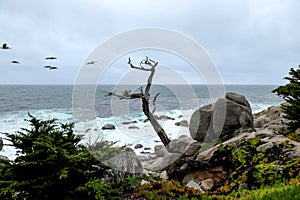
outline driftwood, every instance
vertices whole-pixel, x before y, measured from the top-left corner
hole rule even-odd
[[[156,100],[159,94],[159,93],[155,95],[152,105],[153,105],[152,113],[149,108],[150,93],[150,89],[152,85],[152,82],[155,71],[155,69],[159,63],[147,57],[140,62],[140,66],[135,66],[131,63],[131,59],[129,57],[128,64],[129,64],[131,68],[139,70],[144,71],[150,72],[145,89],[141,87],[139,93],[133,93],[132,94],[130,90],[126,90],[121,94],[117,94],[113,92],[109,92],[105,95],[108,96],[115,96],[119,98],[120,100],[127,99],[141,99],[142,101],[142,108],[143,112],[147,117],[147,118],[150,122],[166,148],[170,141],[170,139],[168,138],[166,133],[162,127],[155,118],[154,115],[155,110],[156,112]]]

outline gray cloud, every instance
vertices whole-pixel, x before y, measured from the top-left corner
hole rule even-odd
[[[297,9],[300,3],[296,0],[282,1],[276,0],[260,1],[256,0],[240,1],[228,0],[224,1],[170,0],[163,1],[155,0],[147,0],[143,1],[133,0],[118,1],[114,0],[108,1],[104,0],[46,1],[31,0],[25,1],[9,0],[11,1],[0,1],[0,43],[6,42],[12,47],[11,51],[0,50],[0,84],[70,84],[74,83],[77,73],[87,57],[96,47],[108,39],[125,31],[147,27],[156,27],[172,29],[187,35],[203,46],[217,66],[225,83],[236,84],[283,84],[282,78],[287,74],[289,67],[297,67],[300,62],[300,42],[298,38],[300,34],[299,24],[300,20]],[[176,71],[195,82],[193,74],[189,75],[185,67],[176,66]],[[171,66],[177,63],[168,63],[168,55],[161,55],[152,53],[153,56],[161,59],[161,63]],[[53,64],[59,67],[59,71],[48,71],[42,68],[47,64]],[[51,55],[59,57],[57,61],[48,62],[43,59]],[[122,70],[112,70],[111,77],[122,76]],[[13,65],[9,62],[14,59],[19,60],[22,65]],[[127,67],[125,62],[123,67]],[[106,78],[108,82],[111,78]]]

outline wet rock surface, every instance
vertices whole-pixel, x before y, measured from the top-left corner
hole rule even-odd
[[[226,93],[225,98],[221,98],[217,100],[214,104],[210,104],[202,107],[194,112],[191,117],[190,122],[189,128],[191,136],[194,139],[201,142],[205,140],[211,140],[221,138],[223,141],[234,137],[237,130],[241,130],[251,128],[253,128],[253,120],[252,111],[249,103],[245,97],[241,95],[229,92],[231,93]]]
[[[102,128],[102,130],[114,130],[115,128],[116,127],[112,124],[105,124]]]
[[[141,162],[145,169],[153,172],[160,173],[165,179],[172,180],[178,180],[189,187],[202,191],[209,191],[214,190],[220,185],[224,184],[226,180],[240,179],[243,173],[262,167],[261,162],[265,162],[265,167],[269,166],[275,169],[284,176],[286,170],[291,168],[285,167],[290,165],[291,160],[300,159],[300,143],[290,139],[285,136],[278,133],[279,129],[286,128],[288,121],[283,117],[285,116],[280,107],[271,107],[264,111],[252,115],[249,102],[241,95],[231,93],[226,95],[226,99],[221,100],[222,104],[226,104],[231,110],[226,116],[225,121],[225,128],[222,129],[222,133],[230,136],[224,137],[218,141],[198,141],[204,138],[198,135],[193,137],[183,136],[172,140],[167,148],[162,145],[155,146],[154,152],[150,154],[153,157]],[[204,121],[209,122],[215,113],[216,103],[198,109],[194,114],[200,115]],[[239,181],[235,187],[240,188],[249,188],[253,186],[251,182],[244,181]],[[203,124],[204,127],[200,127],[197,129],[189,128],[198,131],[202,130],[211,131],[214,135],[212,125]],[[256,125],[261,122],[261,127]],[[252,129],[254,125],[257,129]],[[193,118],[190,123],[193,124]],[[232,106],[236,108],[231,109]]]

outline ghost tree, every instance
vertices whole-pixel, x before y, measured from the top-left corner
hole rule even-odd
[[[119,98],[120,100],[127,99],[127,100],[134,99],[141,99],[143,112],[146,116],[147,118],[150,122],[157,134],[166,148],[170,141],[170,139],[168,138],[166,133],[162,127],[155,118],[154,113],[156,109],[156,100],[159,94],[158,92],[155,96],[154,96],[152,105],[153,105],[152,111],[150,111],[149,103],[150,99],[150,91],[152,84],[153,77],[157,66],[158,64],[159,63],[147,57],[140,62],[140,66],[134,66],[132,63],[130,57],[128,60],[128,64],[129,64],[131,68],[147,72],[151,72],[148,78],[146,87],[143,90],[143,87],[140,87],[140,92],[136,93],[132,93],[130,90],[126,90],[121,94],[117,94],[113,92],[109,92],[106,96],[115,96]]]

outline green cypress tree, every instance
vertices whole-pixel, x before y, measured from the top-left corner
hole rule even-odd
[[[15,134],[10,134],[6,133],[7,138],[17,150],[17,158],[9,165],[2,166],[0,169],[0,199],[28,199],[32,200],[51,199],[84,199],[86,198],[72,197],[72,193],[76,192],[76,188],[81,187],[87,183],[91,178],[95,178],[95,174],[88,173],[91,169],[91,165],[100,164],[86,149],[84,146],[79,144],[81,137],[73,133],[73,124],[60,124],[54,119],[43,121],[30,116],[29,121],[31,125],[31,129],[23,129]]]
[[[300,77],[300,64],[298,69],[291,68],[289,72],[289,76],[284,78],[284,79],[289,81],[289,83],[283,86],[280,86],[271,92],[277,93],[278,96],[282,96],[283,98],[287,103],[282,105],[282,107],[287,116],[287,118],[294,121],[297,128],[298,127],[300,126],[300,81],[299,83]]]

